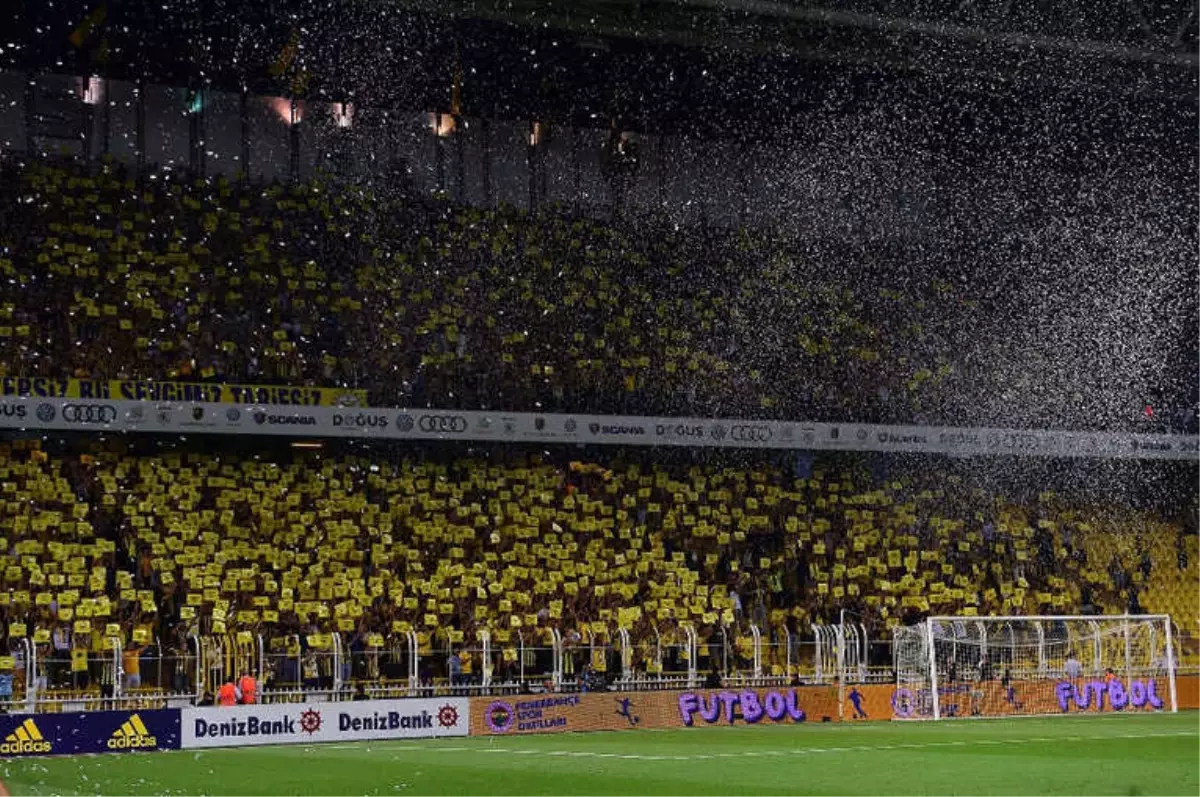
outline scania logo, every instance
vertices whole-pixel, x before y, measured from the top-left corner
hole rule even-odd
[[[115,421],[118,413],[115,407],[109,404],[69,404],[63,407],[63,420],[72,423],[111,423]]]
[[[719,441],[724,439],[727,434],[727,430],[725,426],[717,424],[713,426],[710,431],[712,438]]]
[[[233,423],[239,422],[241,415],[240,409],[233,407],[226,410],[226,417],[228,422]]]
[[[22,404],[18,404],[0,403],[0,417],[11,418],[25,418],[27,413],[26,405]]]
[[[766,426],[756,425],[736,425],[730,428],[730,439],[739,442],[757,442],[762,443],[770,441],[773,435],[771,428]]]
[[[333,418],[333,427],[369,428],[386,428],[389,422],[389,416],[381,414],[368,414],[364,413],[350,414],[334,413]]]
[[[927,438],[922,435],[899,435],[888,432],[878,432],[876,438],[879,443],[884,444],[919,444],[923,445],[927,443]]]
[[[865,441],[869,434],[867,430],[861,428],[856,431],[856,438],[860,441]]]
[[[647,432],[644,427],[638,426],[608,425],[593,422],[589,424],[589,431],[594,435],[643,435]]]
[[[402,413],[396,418],[396,426],[399,431],[404,432],[410,432],[414,427],[414,420],[410,415]]]
[[[264,424],[273,425],[292,425],[315,426],[317,422],[315,418],[311,416],[293,416],[271,415],[261,411],[254,414],[255,423],[260,425]]]
[[[659,424],[655,426],[656,435],[660,437],[670,438],[675,437],[703,437],[704,433],[703,427],[699,425],[672,424]]]
[[[45,423],[48,423],[54,420],[56,413],[55,407],[51,404],[47,403],[41,403],[36,410],[36,415],[39,420]]]
[[[465,417],[454,415],[422,415],[418,421],[418,427],[421,431],[429,433],[451,433],[455,434],[465,432],[468,425]]]

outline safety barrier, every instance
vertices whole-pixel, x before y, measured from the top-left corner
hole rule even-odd
[[[849,684],[893,684],[890,643],[869,638],[865,627],[857,624],[813,625],[803,637],[783,627],[718,626],[702,634],[688,623],[643,626],[641,634],[596,621],[573,627],[516,629],[501,638],[485,628],[473,640],[411,631],[386,635],[257,635],[191,636],[164,643],[152,638],[144,647],[123,646],[115,636],[102,651],[60,650],[19,637],[9,638],[8,670],[0,670],[0,713],[34,713],[185,708],[211,700],[218,687],[248,672],[258,680],[258,702],[265,704],[435,697],[503,696],[534,692],[569,693],[583,691],[653,692],[694,689],[714,678],[730,689],[837,685],[843,707]],[[1184,664],[1177,671],[1180,676],[1196,673],[1196,666]],[[132,661],[139,662],[136,681],[127,670]]]

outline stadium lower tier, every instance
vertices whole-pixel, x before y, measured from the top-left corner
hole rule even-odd
[[[24,439],[0,443],[2,584],[0,615],[13,657],[3,663],[22,670],[27,656],[48,664],[46,685],[69,690],[101,690],[151,656],[154,684],[167,688],[186,678],[186,691],[258,661],[277,683],[330,687],[334,682],[478,681],[486,665],[499,681],[527,683],[555,673],[578,680],[590,672],[656,678],[693,669],[788,678],[832,666],[820,632],[845,611],[862,639],[861,666],[888,668],[890,627],[927,615],[1011,615],[1146,612],[1171,614],[1185,663],[1194,654],[1197,623],[1197,536],[1159,511],[1071,492],[1026,492],[954,463],[841,457],[757,460],[684,452],[540,452],[350,448],[299,451],[263,441],[213,443]]]

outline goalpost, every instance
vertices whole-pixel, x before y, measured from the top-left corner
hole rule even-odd
[[[1175,655],[1170,617],[1166,615],[1113,615],[1108,616],[932,617],[917,625],[898,627],[894,637],[895,688],[892,713],[896,719],[929,719],[1049,715],[1074,713],[1176,711]]]

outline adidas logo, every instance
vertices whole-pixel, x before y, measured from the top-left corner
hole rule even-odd
[[[0,744],[0,754],[15,754],[48,753],[51,749],[51,744],[45,740],[33,719],[27,719],[11,733],[6,736]]]
[[[115,731],[107,742],[107,748],[116,750],[140,748],[156,748],[158,744],[156,737],[151,735],[138,714],[134,714]]]

